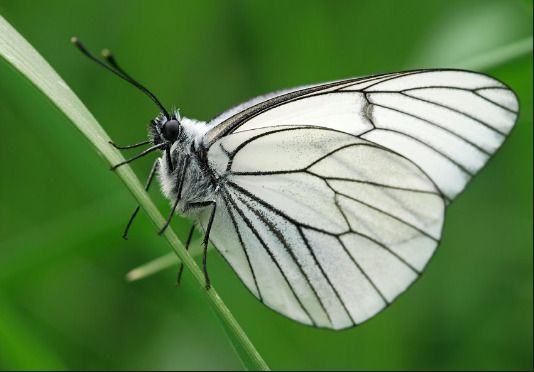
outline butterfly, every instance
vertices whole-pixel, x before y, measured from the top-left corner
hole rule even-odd
[[[489,76],[469,71],[444,69],[408,71],[356,78],[280,91],[252,99],[224,112],[207,122],[181,117],[178,111],[168,112],[152,94],[123,71],[108,51],[105,55],[107,64],[93,55],[75,38],[74,43],[88,56],[146,93],[162,111],[150,124],[149,140],[130,146],[116,148],[123,150],[151,144],[146,151],[111,168],[116,168],[156,150],[163,152],[154,164],[146,186],[147,191],[157,172],[163,194],[171,201],[172,211],[160,234],[166,229],[175,213],[191,217],[205,234],[203,263],[207,289],[210,285],[207,269],[207,247],[210,240],[254,296],[270,308],[287,317],[307,325],[338,330],[361,324],[387,307],[419,277],[434,254],[440,242],[446,209],[498,150],[515,125],[519,110],[518,98],[508,86]],[[128,223],[124,238],[138,210],[138,206]],[[192,226],[187,239],[188,247],[194,230]]]

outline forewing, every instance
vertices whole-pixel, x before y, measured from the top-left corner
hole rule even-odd
[[[504,84],[488,76],[472,72],[453,70],[424,70],[396,73],[342,81],[279,93],[255,99],[209,122],[213,127],[205,138],[206,147],[210,147],[219,139],[231,133],[239,133],[254,129],[270,128],[282,125],[302,126],[311,125],[337,130],[357,136],[390,149],[411,160],[431,178],[449,202],[454,199],[500,147],[516,122],[519,106],[516,95]]]
[[[222,138],[209,149],[208,158],[210,166],[220,180],[217,214],[210,239],[253,294],[269,307],[299,322],[319,327],[342,329],[364,322],[388,305],[418,277],[435,251],[441,235],[445,205],[444,199],[435,185],[420,168],[400,155],[366,140],[344,133],[323,128],[286,126],[257,129],[228,135]],[[201,224],[205,227],[208,219],[206,214],[201,216]]]

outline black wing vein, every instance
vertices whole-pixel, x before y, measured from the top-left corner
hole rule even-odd
[[[248,218],[244,214],[234,201],[231,195],[227,192],[227,200],[231,203],[233,207],[239,214],[248,227],[253,233],[268,254],[270,258],[277,268],[286,282],[295,298],[304,312],[308,317],[310,319],[311,323],[316,324],[314,319],[303,304],[285,273],[281,268],[280,265],[267,245],[263,239]]]
[[[418,275],[421,273],[404,259],[397,254],[384,244],[373,238],[361,232],[353,230],[350,230],[340,234],[334,234],[325,230],[296,221],[284,213],[263,200],[257,197],[249,191],[230,181],[229,184],[230,185],[260,204],[269,209],[273,212],[284,218],[296,226],[300,226],[305,228],[323,233],[337,238],[337,237],[352,233],[353,233],[371,241],[388,252]]]
[[[314,294],[321,307],[325,313],[330,323],[334,324],[333,323],[329,313],[326,308],[324,304],[313,285],[308,275],[303,268],[302,265],[291,248],[284,236],[284,233],[278,229],[275,224],[270,221],[256,209],[252,206],[244,199],[240,198],[240,200],[258,219],[264,223],[267,227],[277,238],[281,242],[284,247],[286,251],[290,256],[293,261],[297,266],[301,274],[305,279],[306,282]]]
[[[234,228],[238,237],[240,245],[246,257],[247,262],[251,272],[258,295],[258,299],[263,302],[261,291],[258,284],[256,275],[250,259],[250,257],[246,246],[242,238],[241,232],[236,222],[235,217],[232,211],[230,206],[228,204],[228,196],[225,194],[223,194],[223,199],[226,201],[225,206]]]

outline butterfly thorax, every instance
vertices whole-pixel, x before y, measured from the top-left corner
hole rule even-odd
[[[178,213],[188,215],[188,204],[197,203],[213,200],[217,188],[216,181],[207,165],[202,146],[202,139],[208,128],[205,123],[186,118],[180,118],[181,128],[180,134],[171,147],[169,156],[164,152],[159,161],[159,169],[158,171],[162,192],[173,204],[180,193],[180,200],[177,210]],[[159,138],[154,138],[154,128],[151,132],[154,142],[156,145]],[[160,115],[155,121],[156,125],[161,120],[165,120]],[[172,166],[168,163],[172,161]]]

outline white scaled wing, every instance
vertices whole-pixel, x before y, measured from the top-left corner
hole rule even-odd
[[[312,326],[340,329],[359,324],[372,317],[408,288],[424,269],[439,244],[445,209],[500,147],[515,124],[519,109],[517,97],[505,84],[485,75],[459,70],[421,70],[366,77],[283,91],[251,100],[218,116],[208,123],[211,128],[203,139],[210,168],[219,179],[218,206],[210,239],[253,294],[268,306],[290,318]],[[200,217],[201,224],[206,228],[209,211]]]
[[[341,329],[360,324],[378,313],[409,287],[424,269],[439,243],[445,210],[445,201],[439,189],[420,167],[397,153],[357,136],[322,127],[302,126],[269,126],[262,128],[237,131],[218,139],[208,150],[208,163],[220,181],[217,211],[210,237],[215,246],[254,295],[269,307],[294,320],[318,327]],[[209,211],[201,216],[201,224],[206,227]]]
[[[412,161],[430,177],[449,203],[462,191],[473,176],[480,170],[503,143],[516,121],[519,107],[516,95],[504,84],[488,76],[472,72],[455,70],[420,70],[346,80],[305,88],[285,91],[255,99],[217,117],[209,123],[213,127],[204,140],[208,148],[219,139],[231,133],[240,133],[248,130],[287,125],[299,126],[310,125],[342,131],[388,148]]]

